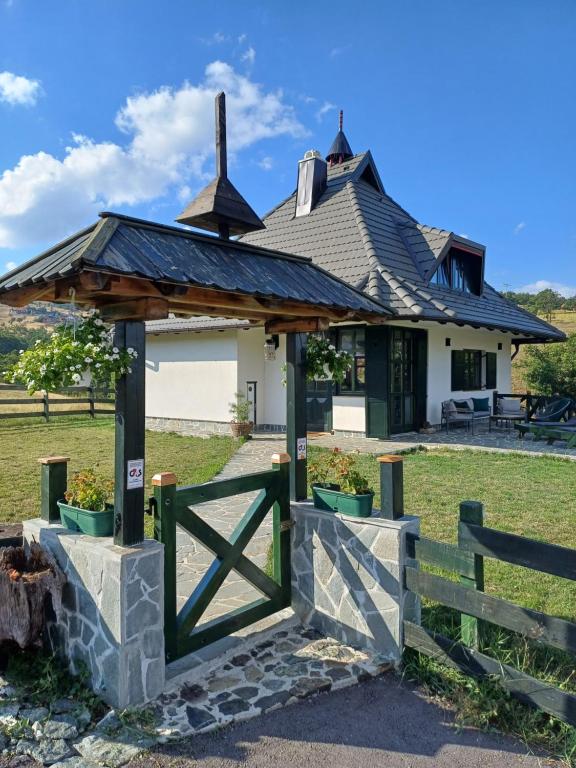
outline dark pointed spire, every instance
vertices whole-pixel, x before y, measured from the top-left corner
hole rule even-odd
[[[339,130],[331,146],[326,159],[331,166],[337,163],[341,163],[354,156],[347,139],[343,131],[343,111],[340,109],[339,116]]]
[[[221,238],[228,239],[230,235],[239,235],[266,227],[250,206],[227,178],[226,116],[225,93],[221,91],[215,98],[216,162],[216,177],[187,207],[176,219],[177,222],[219,233]]]

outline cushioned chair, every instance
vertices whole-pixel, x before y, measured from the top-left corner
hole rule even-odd
[[[469,398],[465,400],[450,400],[442,402],[442,422],[446,424],[446,430],[448,433],[450,424],[466,424],[467,428],[474,434],[474,424],[480,421],[487,421],[490,429],[490,425],[491,411],[488,397],[483,398]]]
[[[558,422],[562,421],[568,412],[573,406],[573,401],[569,398],[559,398],[549,403],[542,408],[537,410],[533,416],[531,421],[538,422]]]

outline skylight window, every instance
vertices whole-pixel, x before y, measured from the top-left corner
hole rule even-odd
[[[451,248],[449,253],[439,266],[431,279],[431,283],[443,287],[451,288],[468,294],[481,295],[483,280],[483,256],[456,248]]]

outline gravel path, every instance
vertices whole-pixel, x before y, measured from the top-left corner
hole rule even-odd
[[[344,690],[330,693],[216,732],[162,747],[130,764],[130,768],[231,768],[239,766],[254,768],[291,768],[302,766],[340,768],[472,768],[535,768],[546,765],[559,767],[560,763],[529,755],[522,744],[506,737],[470,729],[456,729],[451,714],[418,694],[416,690],[390,675]]]

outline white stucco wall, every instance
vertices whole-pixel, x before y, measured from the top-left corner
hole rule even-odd
[[[263,349],[264,339],[264,331],[260,328],[253,329],[241,329],[237,331],[238,358],[237,381],[237,391],[247,395],[247,381],[256,382],[256,404],[257,408],[256,419],[256,425],[263,423],[265,390],[264,383],[264,353]]]
[[[279,335],[279,347],[276,353],[276,359],[273,361],[265,361],[264,366],[265,384],[264,419],[264,423],[271,425],[286,425],[286,407],[287,397],[286,388],[282,382],[285,375],[281,369],[286,360],[286,335]],[[264,342],[264,333],[262,336],[262,345]]]
[[[450,398],[459,399],[489,396],[492,402],[493,390],[465,391],[451,391],[451,354],[453,350],[472,349],[497,353],[497,391],[504,392],[511,392],[511,335],[502,333],[447,326],[432,326],[428,328],[428,391],[427,418],[433,425],[441,422],[441,402]],[[451,338],[451,346],[447,347],[445,342],[446,338]],[[502,343],[502,350],[498,351],[498,343]]]
[[[146,335],[146,417],[183,419],[226,422],[230,420],[229,405],[238,387],[236,331]]]
[[[365,421],[365,396],[335,396],[333,399],[333,429],[339,431],[344,431],[365,432],[366,428]]]

